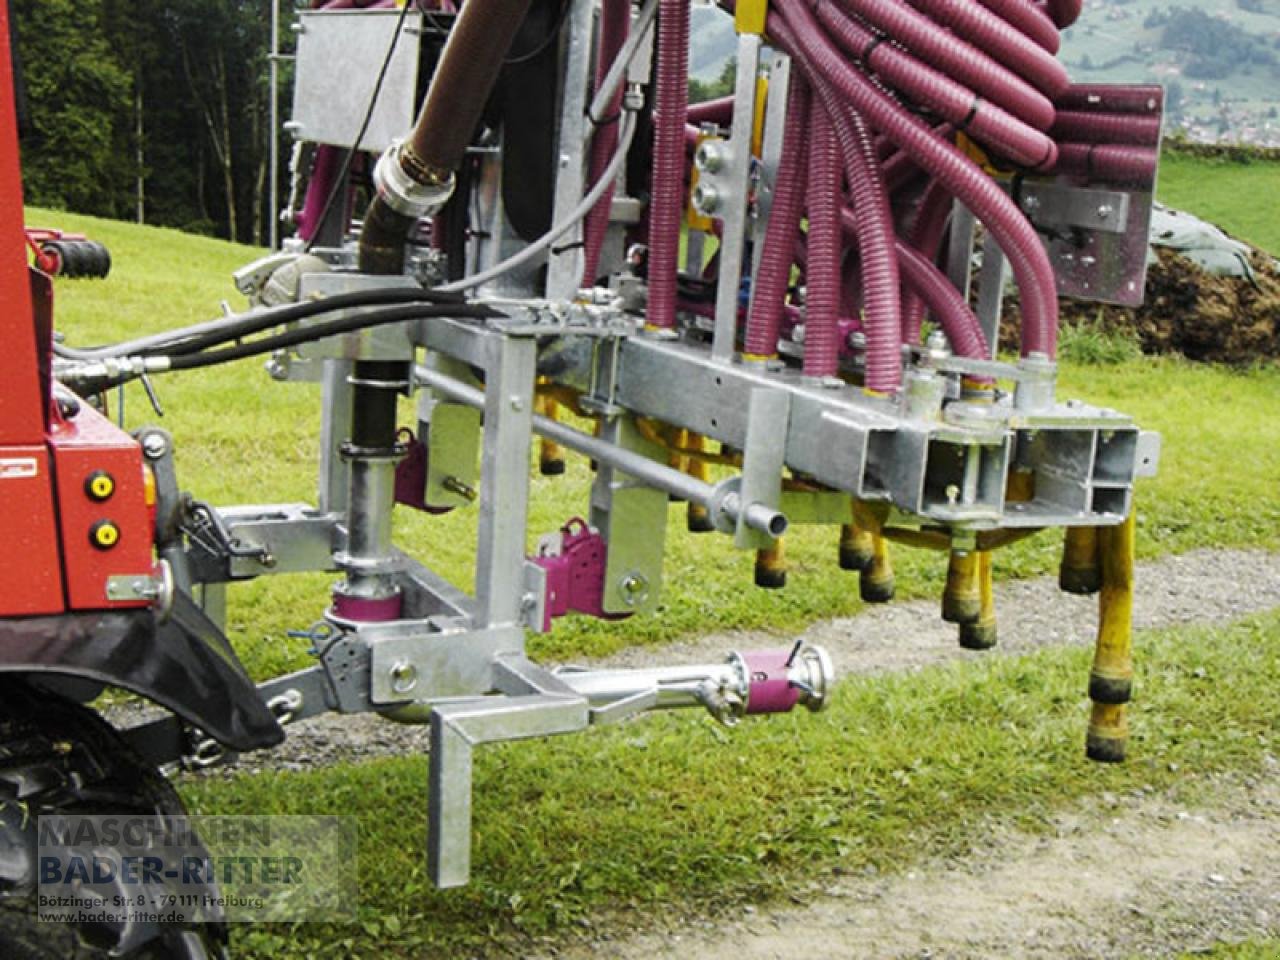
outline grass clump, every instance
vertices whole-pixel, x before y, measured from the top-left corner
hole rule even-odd
[[[1141,360],[1143,353],[1137,333],[1130,329],[1108,329],[1097,319],[1063,325],[1059,331],[1058,354],[1060,361],[1087,366],[1113,366]]]

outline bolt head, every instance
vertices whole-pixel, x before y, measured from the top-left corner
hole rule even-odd
[[[155,433],[148,433],[144,438],[142,442],[143,453],[150,459],[159,459],[167,453],[168,445],[165,439],[162,435]]]

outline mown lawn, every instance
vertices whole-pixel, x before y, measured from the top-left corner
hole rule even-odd
[[[362,927],[245,930],[252,956],[440,956],[555,930],[597,911],[641,912],[766,898],[811,872],[867,863],[887,865],[972,842],[990,815],[1034,830],[1048,809],[1101,791],[1174,784],[1171,768],[1195,771],[1250,767],[1275,744],[1280,707],[1280,619],[1271,615],[1223,630],[1144,636],[1131,764],[1099,768],[1082,761],[1086,654],[1070,650],[844,683],[830,713],[750,724],[728,735],[701,718],[668,715],[574,738],[482,750],[477,757],[476,883],[445,895],[428,890],[424,875],[426,763],[416,756],[300,773],[183,782],[183,793],[200,812],[341,812],[362,818]],[[1147,557],[1209,545],[1280,547],[1280,367],[1228,370],[1171,359],[1142,359],[1111,368],[1063,364],[1060,393],[1121,409],[1165,436],[1160,475],[1140,489],[1139,553]],[[714,630],[765,629],[784,635],[816,619],[855,612],[860,606],[853,577],[836,569],[834,530],[800,529],[788,538],[790,585],[779,593],[751,587],[751,556],[734,552],[723,537],[685,534],[681,508],[672,507],[664,614],[610,625],[571,621],[530,644],[535,656],[567,658]],[[314,386],[273,384],[255,361],[156,381],[186,487],[216,503],[308,500],[313,496],[317,417]],[[84,230],[111,246],[116,265],[107,281],[58,281],[58,325],[77,345],[101,342],[209,317],[221,298],[238,303],[228,275],[256,253],[211,240],[35,210],[29,221]],[[231,636],[253,673],[263,677],[308,663],[303,642],[287,640],[285,630],[308,625],[324,610],[329,575],[314,575],[241,585],[232,591]],[[1259,184],[1207,162],[1178,156],[1164,168],[1161,197],[1218,219],[1232,232],[1280,251],[1280,234],[1260,216]],[[470,580],[473,515],[457,513],[441,518],[397,517],[397,536],[407,548],[463,586]],[[530,529],[533,537],[586,510],[587,467],[575,459],[558,481],[535,477]],[[1046,533],[999,554],[997,576],[1031,576],[1054,570],[1060,541]],[[943,560],[928,553],[896,551],[900,596],[933,596],[942,588]],[[155,420],[140,390],[127,390],[126,420],[131,426]]]

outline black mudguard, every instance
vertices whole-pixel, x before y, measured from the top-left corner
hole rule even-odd
[[[76,613],[0,620],[0,673],[45,674],[78,677],[125,688],[161,704],[231,750],[245,751],[273,746],[285,739],[283,730],[263,700],[222,632],[187,594],[177,591],[170,615],[161,623],[150,609]]]

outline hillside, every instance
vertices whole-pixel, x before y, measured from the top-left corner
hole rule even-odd
[[[1244,142],[1273,146],[1280,145],[1280,5],[1270,0],[1087,0],[1079,22],[1065,33],[1061,57],[1077,82],[1160,82],[1168,91],[1166,130],[1183,130],[1192,140]]]

